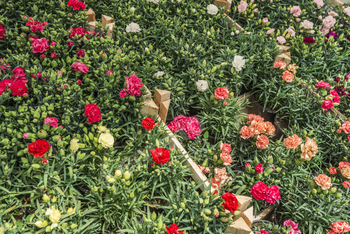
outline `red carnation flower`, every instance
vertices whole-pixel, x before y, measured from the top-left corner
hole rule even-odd
[[[73,67],[75,71],[78,71],[83,73],[87,73],[89,72],[89,68],[84,63],[76,62],[72,65],[70,66]]]
[[[48,163],[48,159],[47,158],[43,158],[42,161],[43,165],[44,164]]]
[[[271,204],[274,204],[276,201],[281,199],[280,193],[279,189],[277,185],[272,185],[274,186],[271,186],[268,190],[266,201]]]
[[[326,100],[325,100],[322,105],[322,109],[326,110],[330,109],[334,107],[333,101],[330,99]]]
[[[71,27],[72,31],[70,35],[70,37],[72,40],[74,36],[78,35],[80,40],[84,35],[88,35],[90,33],[86,31],[83,27],[78,27],[80,28],[72,28]]]
[[[142,122],[142,126],[148,131],[154,128],[155,124],[155,122],[151,117],[147,117],[143,119]]]
[[[10,83],[11,85],[11,80],[9,79],[5,79],[1,81],[0,84],[0,95],[2,95],[8,88],[9,90]]]
[[[87,117],[90,124],[96,122],[100,121],[101,117],[100,109],[99,109],[98,105],[94,104],[89,104],[85,105],[85,117]]]
[[[78,51],[78,59],[85,57],[85,51],[81,49]]]
[[[318,92],[321,88],[327,89],[331,89],[331,85],[329,83],[321,81],[318,81],[316,85],[315,86],[317,89]]]
[[[158,148],[150,150],[153,158],[152,159],[154,162],[162,165],[170,160],[170,154],[168,150],[164,148]]]
[[[28,88],[26,87],[24,82],[22,81],[15,81],[11,83],[10,87],[12,91],[12,95],[15,96],[20,96],[22,97],[26,95],[27,93],[28,95]]]
[[[34,157],[43,157],[49,149],[51,147],[49,142],[48,142],[44,140],[39,139],[35,141],[28,145],[28,153],[32,153]]]
[[[256,166],[256,171],[258,174],[262,173],[264,168],[263,167],[261,163],[258,163]]]
[[[44,39],[46,38],[43,38],[39,39],[34,39],[33,43],[30,45],[33,47],[32,52],[35,53],[42,53],[46,51],[48,51],[49,47],[49,40]]]
[[[29,17],[28,20],[29,20],[26,24],[27,27],[28,25],[33,33],[37,31],[43,32],[45,28],[46,24],[47,25],[49,24],[45,21],[42,23],[38,21],[34,21],[32,17]]]
[[[170,225],[168,228],[166,225],[166,228],[167,234],[183,234],[183,232],[179,230],[178,226],[175,224]]]
[[[312,38],[314,37],[304,37],[303,40],[305,44],[309,44],[310,43],[314,44],[316,41]]]
[[[329,173],[332,174],[337,174],[336,168],[334,167],[330,167],[329,169]]]
[[[233,212],[237,211],[238,207],[239,206],[238,201],[235,195],[227,192],[228,193],[223,194],[222,197],[222,198],[226,201],[222,204],[224,208],[232,213],[235,213]]]
[[[4,27],[0,24],[0,40],[4,40],[4,34],[6,34],[6,31]]]
[[[72,7],[74,11],[75,10],[83,10],[85,9],[85,5],[82,1],[76,0],[69,0],[67,4],[67,5]]]
[[[267,197],[268,189],[267,185],[262,182],[259,182],[253,186],[250,191],[253,197],[257,200],[265,200]]]
[[[350,188],[350,182],[348,181],[344,181],[342,185],[343,185],[343,187],[347,189],[348,188]]]
[[[56,52],[54,52],[51,54],[51,58],[56,59],[57,57]]]
[[[29,82],[28,81],[28,79],[26,77],[26,73],[25,73],[23,68],[22,67],[18,67],[13,70],[14,75],[10,77],[12,78],[11,79],[12,83],[14,81],[21,81],[25,83]]]
[[[229,92],[227,88],[225,87],[220,87],[216,89],[214,93],[215,93],[215,99],[228,99],[229,97]]]

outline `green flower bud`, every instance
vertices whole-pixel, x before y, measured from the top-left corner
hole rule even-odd
[[[43,139],[47,136],[47,132],[45,130],[41,130],[37,132],[39,133],[37,134],[39,138]]]
[[[337,193],[336,196],[337,199],[340,199],[342,197],[342,193]]]
[[[49,202],[50,201],[50,197],[46,194],[44,194],[43,197],[43,201],[45,202]]]
[[[116,170],[115,172],[115,176],[118,180],[119,179],[122,177],[122,173],[121,170]]]
[[[332,187],[329,191],[330,194],[334,194],[337,190],[337,188],[336,187]]]
[[[162,216],[160,216],[158,221],[158,225],[157,225],[159,229],[162,229],[163,225],[162,218]]]
[[[42,221],[39,221],[35,222],[35,226],[40,227],[38,228],[43,228],[47,226],[48,225],[48,221],[46,220]]]
[[[312,189],[312,194],[315,195],[317,194],[317,190],[316,189]]]
[[[128,171],[124,172],[124,176],[123,174],[124,178],[124,179],[129,180],[131,176],[130,172]]]
[[[76,229],[74,228],[78,227],[78,225],[74,223],[72,224],[71,224],[70,228],[72,229]]]
[[[206,215],[210,215],[211,214],[211,210],[209,209],[205,209],[204,212]]]
[[[155,212],[154,210],[151,216],[151,218],[154,222],[156,220],[157,216]]]

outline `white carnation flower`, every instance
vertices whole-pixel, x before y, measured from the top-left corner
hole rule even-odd
[[[131,10],[134,12],[136,9],[133,7],[131,7]]]
[[[126,28],[126,32],[140,32],[141,30],[140,26],[136,23],[133,23],[133,22],[129,24]]]
[[[164,75],[166,73],[162,71],[159,71],[152,76],[154,77],[160,77]]]
[[[109,133],[102,133],[99,138],[99,142],[102,146],[102,147],[106,148],[110,148],[113,147],[114,143],[114,137]]]
[[[232,62],[233,68],[234,66],[237,72],[238,70],[238,72],[242,70],[242,69],[245,64],[245,58],[244,60],[243,56],[236,55],[234,58],[234,61]]]
[[[73,152],[77,152],[79,148],[79,143],[78,145],[79,140],[74,138],[70,141],[70,148]]]
[[[48,208],[45,213],[45,215],[49,215],[54,211],[52,210],[49,208]]]
[[[198,91],[203,92],[209,88],[208,83],[206,80],[198,80],[196,83],[197,89]]]
[[[218,7],[216,5],[212,4],[211,4],[207,6],[207,13],[212,15],[216,15],[218,12]]]
[[[51,226],[51,230],[58,226],[58,223],[52,223]]]

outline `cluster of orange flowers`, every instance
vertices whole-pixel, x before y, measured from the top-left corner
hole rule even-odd
[[[215,174],[214,177],[211,182],[212,182],[211,186],[213,187],[211,188],[215,188],[226,185],[227,182],[233,179],[231,178],[233,177],[228,177],[227,174],[226,168],[218,169],[220,168],[215,168],[214,170]]]
[[[284,140],[284,146],[288,149],[293,149],[293,152],[300,144],[301,146],[301,158],[307,161],[310,161],[312,157],[314,157],[318,151],[318,147],[316,142],[310,138],[308,137],[306,137],[305,142],[303,145],[302,139],[295,134],[285,139]]]
[[[292,82],[294,80],[294,76],[296,73],[296,69],[295,64],[290,64],[286,70],[284,72],[283,70],[282,78],[288,83]],[[283,61],[275,61],[273,65],[274,68],[285,69],[287,66],[287,64]]]
[[[269,135],[273,135],[275,131],[275,127],[272,123],[268,121],[264,122],[264,118],[258,115],[250,114],[248,116],[248,120],[246,124],[250,124],[250,126],[243,126],[240,131],[241,136],[240,137],[244,139],[248,139],[257,136],[256,146],[261,149],[263,149],[267,148],[269,143],[269,139],[265,134]]]

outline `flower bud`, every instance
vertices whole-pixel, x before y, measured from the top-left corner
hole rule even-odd
[[[312,194],[315,196],[317,194],[317,190],[316,189],[312,189]]]
[[[337,199],[340,199],[342,197],[342,193],[337,193],[336,196]]]
[[[315,183],[313,179],[310,183],[311,188],[315,188]]]
[[[69,209],[68,207],[67,214],[71,214],[71,213],[75,212],[75,207],[74,209],[70,207]]]
[[[116,170],[115,172],[115,176],[118,180],[119,179],[122,177],[122,173],[121,170]]]
[[[124,176],[123,174],[124,179],[129,180],[131,176],[130,172],[128,171],[124,172]]]
[[[216,162],[218,159],[217,155],[214,155],[213,157],[213,161]]]
[[[155,212],[154,210],[151,216],[151,218],[154,222],[156,220],[157,216]]]
[[[40,167],[40,165],[38,164],[32,164],[32,167],[36,169],[39,169]]]
[[[43,228],[47,226],[48,225],[48,221],[46,220],[42,221],[39,221],[35,222],[35,226],[40,227],[38,228]]]
[[[72,224],[71,224],[70,228],[72,229],[76,229],[74,228],[78,227],[78,225],[74,223]]]
[[[330,194],[334,194],[337,190],[337,188],[336,187],[332,187],[329,191]]]
[[[110,183],[114,183],[115,181],[115,179],[114,178],[109,176],[108,174],[106,177],[106,180]]]
[[[43,197],[43,201],[45,202],[49,202],[50,201],[50,197],[46,194],[44,194]]]
[[[161,215],[159,218],[157,227],[160,229],[162,229],[163,226],[162,217]]]
[[[45,130],[41,130],[37,132],[39,133],[37,134],[39,138],[43,139],[44,138],[47,136],[47,132]]]
[[[205,209],[204,212],[206,215],[210,215],[211,214],[211,210],[209,209]]]

